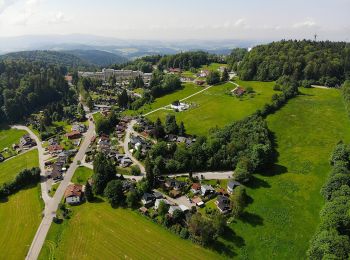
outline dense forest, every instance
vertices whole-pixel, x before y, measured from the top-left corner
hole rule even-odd
[[[28,62],[37,62],[60,66],[65,67],[69,70],[73,70],[77,69],[82,70],[92,70],[97,69],[95,65],[72,54],[68,53],[53,51],[46,51],[39,50],[35,51],[25,51],[9,53],[4,55],[0,56],[0,60],[7,61],[20,61],[22,60]]]
[[[71,50],[67,51],[63,51],[65,53],[71,54],[77,57],[90,64],[92,64],[98,66],[108,66],[112,64],[122,64],[128,62],[128,59],[120,55],[115,54],[110,52],[98,50]]]
[[[76,93],[74,88],[70,88],[64,78],[66,71],[65,67],[56,66],[38,62],[29,62],[21,60],[23,61],[0,61],[0,90],[1,94],[0,98],[1,116],[1,121],[5,121],[15,122],[22,119],[37,110],[42,108],[47,105],[53,106],[54,103],[59,103],[65,105],[76,103]]]
[[[208,65],[213,62],[222,62],[222,60],[219,56],[211,54],[201,51],[197,51],[195,52],[189,52],[179,53],[174,55],[170,55],[162,57],[159,62],[158,65],[160,69],[175,68],[179,68],[183,69],[188,70],[192,68],[198,68],[203,65]]]
[[[344,80],[350,76],[350,45],[344,42],[317,42],[304,40],[302,41],[290,40],[286,41],[275,42],[265,45],[261,45],[254,48],[246,55],[238,67],[238,74],[242,80],[252,80],[267,81],[276,80],[283,75],[293,77],[295,80],[304,81],[302,85],[319,84],[333,87],[341,84]]]

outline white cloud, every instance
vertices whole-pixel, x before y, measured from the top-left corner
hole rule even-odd
[[[311,28],[316,26],[317,25],[315,21],[313,19],[309,18],[308,17],[305,21],[298,23],[295,24],[294,23],[293,28]]]
[[[234,24],[235,27],[246,27],[246,23],[245,19],[241,18],[237,20]]]
[[[16,2],[16,0],[0,0],[0,14],[2,14],[5,10]]]
[[[58,24],[65,23],[70,21],[70,19],[66,17],[64,13],[60,11],[59,11],[55,13],[49,21],[50,24]]]

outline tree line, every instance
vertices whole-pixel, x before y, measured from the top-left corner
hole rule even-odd
[[[4,183],[0,188],[0,200],[4,200],[7,197],[15,193],[24,188],[32,185],[36,185],[40,180],[40,169],[38,168],[33,168],[31,169],[26,169],[20,172],[15,178],[12,182]]]
[[[348,259],[350,251],[350,175],[350,146],[340,141],[336,146],[331,156],[330,163],[332,168],[328,178],[321,190],[321,194],[326,202],[320,213],[320,224],[315,234],[311,240],[307,255],[309,259]]]
[[[249,52],[245,56],[239,64],[237,69],[239,75],[242,80],[248,80],[271,81],[276,80],[282,76],[290,76],[295,80],[301,81],[303,86],[310,86],[310,84],[318,84],[333,87],[339,85],[350,76],[350,45],[344,42],[329,42],[331,41],[318,42],[306,40],[299,41],[295,40],[284,40],[264,45],[260,45],[254,48]]]

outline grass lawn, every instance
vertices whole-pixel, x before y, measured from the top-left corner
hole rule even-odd
[[[41,203],[39,197],[39,188],[35,187],[29,189],[23,190],[9,197],[7,202],[0,202],[0,253],[1,251],[0,258],[10,260],[24,259],[41,220],[41,210],[42,212]]]
[[[97,203],[86,203],[79,206],[73,207],[73,215],[71,219],[60,224],[53,223],[50,230],[41,253],[39,259],[126,259],[218,259],[221,257],[213,252],[200,247],[188,241],[183,240],[161,227],[137,213],[130,210],[122,209],[114,209],[108,204],[104,202]]]
[[[86,167],[80,166],[82,167],[78,167],[73,176],[72,181],[73,183],[85,185],[88,179],[92,176],[93,172],[94,171]]]
[[[50,197],[53,197],[56,191],[60,184],[60,182],[59,182],[52,184],[49,192]]]
[[[175,114],[178,122],[183,121],[188,134],[207,135],[209,130],[214,127],[223,127],[231,122],[239,120],[255,112],[258,108],[262,108],[265,104],[270,102],[272,95],[277,92],[273,90],[274,82],[249,82],[237,81],[238,84],[244,87],[250,86],[254,89],[255,93],[253,97],[247,95],[240,99],[226,93],[237,87],[231,83],[215,86],[185,101],[188,103],[192,103],[193,107],[186,111],[180,112],[175,112],[168,110],[161,110],[149,115],[148,118],[154,121],[159,117],[164,124],[166,114]]]
[[[309,242],[319,223],[319,213],[323,203],[320,193],[320,188],[324,183],[329,172],[329,156],[338,140],[350,141],[350,124],[339,90],[309,89],[300,89],[304,94],[292,100],[279,111],[267,119],[270,130],[275,133],[279,156],[276,165],[268,171],[262,174],[257,174],[253,185],[246,191],[252,197],[252,203],[247,207],[245,216],[237,223],[233,224],[233,229],[239,239],[229,243],[242,259],[306,259],[305,255]]]
[[[0,128],[0,150],[1,152],[4,148],[8,148],[11,149],[13,143],[19,143],[20,138],[24,135],[28,133],[27,132],[23,130],[12,129],[7,126],[1,125]]]
[[[38,166],[38,153],[37,149],[35,149],[21,155],[19,155],[7,161],[0,163],[0,184],[4,183],[5,182],[12,181],[19,172],[24,169]]]
[[[203,87],[200,87],[192,83],[185,83],[183,84],[184,88],[183,89],[176,91],[172,93],[156,99],[155,100],[152,104],[147,104],[139,109],[140,110],[134,111],[129,110],[124,113],[124,114],[131,115],[137,115],[141,113],[142,114],[146,113],[158,108],[168,105],[177,100],[180,100],[203,89]]]
[[[200,70],[203,70],[216,71],[221,67],[227,67],[227,64],[215,63],[211,63],[209,66],[205,65],[206,66],[202,66]]]

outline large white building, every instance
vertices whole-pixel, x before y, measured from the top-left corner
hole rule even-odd
[[[139,76],[143,77],[144,81],[149,81],[151,77],[151,73],[144,73],[140,71],[124,70],[104,69],[100,72],[84,72],[82,71],[78,72],[78,76],[81,77],[91,78],[100,80],[104,81],[108,81],[111,77],[115,77],[117,81],[130,80],[135,78]]]

